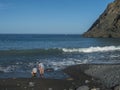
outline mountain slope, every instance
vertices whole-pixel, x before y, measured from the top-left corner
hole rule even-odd
[[[112,38],[110,37],[116,38],[120,37],[120,0],[115,0],[115,1],[109,4],[106,9],[103,13],[95,22],[89,29],[88,31],[83,34],[83,36],[88,37],[107,37]]]

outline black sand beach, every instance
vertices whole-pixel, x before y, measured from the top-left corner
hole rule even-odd
[[[52,90],[56,90],[60,90],[69,89],[71,85],[71,81],[63,80],[47,79],[33,78],[20,78],[18,79],[0,79],[0,90],[51,90],[50,88],[52,88]]]
[[[63,70],[66,73],[71,77],[63,80],[55,79],[50,79],[44,78],[46,79],[36,78],[16,78],[4,79],[0,79],[0,90],[77,90],[77,88],[84,86],[89,88],[89,90],[96,90],[98,89],[103,90],[112,90],[111,88],[119,84],[120,82],[120,70],[117,68],[120,68],[120,65],[89,65],[85,64],[83,65],[79,65],[71,66]],[[92,89],[95,88],[97,88],[96,89]]]

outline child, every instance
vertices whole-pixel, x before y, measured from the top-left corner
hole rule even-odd
[[[37,68],[33,68],[31,73],[32,75],[32,77],[36,77],[37,75]]]

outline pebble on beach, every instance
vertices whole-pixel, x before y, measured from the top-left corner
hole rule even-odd
[[[87,86],[81,86],[76,89],[78,90],[89,90],[89,87]]]

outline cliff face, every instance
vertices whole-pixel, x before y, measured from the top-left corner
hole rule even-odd
[[[103,13],[95,22],[90,28],[88,31],[83,34],[83,36],[88,37],[107,37],[111,38],[112,37],[116,38],[120,37],[120,0],[115,0],[114,2],[110,3],[107,7],[107,8]]]

